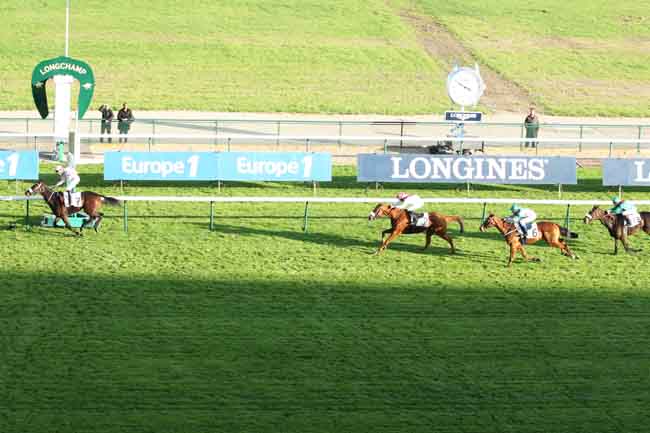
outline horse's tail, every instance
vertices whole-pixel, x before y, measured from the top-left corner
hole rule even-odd
[[[562,236],[568,237],[571,239],[576,239],[578,238],[578,234],[574,232],[572,232],[563,227],[560,227],[560,232]]]
[[[459,224],[460,228],[460,233],[464,233],[464,222],[462,218],[462,217],[454,215],[447,215],[444,217],[447,223],[452,222],[456,222]]]
[[[111,197],[100,195],[102,202],[103,202],[110,206],[120,206],[121,204],[120,200],[117,199],[113,197]]]

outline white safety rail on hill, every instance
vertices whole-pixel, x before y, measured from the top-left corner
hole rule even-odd
[[[124,231],[128,231],[128,202],[201,202],[210,204],[209,224],[210,230],[214,230],[214,203],[304,203],[304,219],[303,230],[307,232],[308,216],[308,205],[316,203],[371,203],[392,202],[395,198],[345,197],[242,197],[188,196],[117,196],[116,198],[122,202]],[[571,206],[611,205],[611,201],[599,200],[553,200],[506,198],[424,198],[424,203],[449,204],[479,204],[483,205],[481,220],[485,218],[487,204],[509,204],[514,203],[530,205],[556,205],[566,206],[565,226],[569,228]],[[26,205],[25,222],[29,225],[29,202],[42,200],[42,197],[10,196],[0,196],[0,201],[25,201]],[[634,202],[639,205],[650,205],[650,200],[640,200]]]

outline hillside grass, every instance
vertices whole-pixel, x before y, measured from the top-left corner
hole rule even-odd
[[[284,112],[392,113],[440,111],[448,106],[444,85],[445,70],[419,47],[415,35],[383,1],[337,0],[324,3],[315,0],[221,2],[201,1],[186,3],[171,0],[115,1],[108,7],[103,1],[89,0],[72,6],[70,55],[87,61],[94,69],[97,80],[95,102],[117,105],[126,100],[136,109]],[[0,15],[12,25],[0,29],[0,51],[9,61],[0,65],[0,98],[3,110],[33,107],[29,85],[32,70],[38,61],[63,54],[64,4],[27,0],[19,5],[0,4]]]
[[[548,114],[576,116],[649,116],[648,101],[650,93],[650,1],[614,2],[607,0],[548,1],[523,3],[515,0],[454,0],[443,2],[428,0],[413,0],[425,14],[434,17],[455,33],[480,61],[527,90]]]
[[[553,1],[526,4],[513,0],[491,1],[371,0],[337,0],[324,3],[312,0],[223,2],[199,1],[184,3],[170,0],[114,1],[109,6],[98,0],[72,4],[70,55],[90,62],[97,77],[95,104],[108,103],[118,107],[125,100],[138,110],[187,110],[268,112],[419,114],[440,113],[452,106],[445,93],[445,81],[450,66],[428,55],[418,41],[416,31],[399,14],[414,10],[448,27],[480,62],[526,89],[547,114],[582,116],[650,116],[650,49],[649,0],[620,3],[603,0]],[[29,86],[32,69],[38,61],[63,54],[64,2],[25,1],[0,3],[0,14],[6,24],[0,31],[0,97],[2,110],[33,108]]]
[[[107,218],[101,232],[74,239],[61,229],[23,228],[24,203],[0,203],[0,228],[15,223],[16,229],[0,231],[3,283],[0,292],[0,428],[4,433],[50,431],[96,432],[309,432],[362,431],[597,432],[644,431],[648,426],[650,303],[647,236],[634,236],[633,245],[646,249],[637,256],[611,255],[613,244],[602,227],[578,222],[587,208],[573,208],[571,226],[581,237],[570,245],[582,258],[575,262],[544,246],[528,247],[529,252],[542,258],[542,263],[518,263],[506,269],[507,248],[498,233],[478,233],[480,205],[441,206],[436,210],[465,216],[467,232],[451,231],[460,253],[451,257],[445,244],[436,238],[428,251],[421,252],[422,236],[400,238],[381,256],[371,256],[388,221],[366,222],[371,205],[311,204],[308,233],[302,233],[302,204],[218,204],[215,231],[208,231],[208,204],[129,203],[129,233],[122,232],[121,208],[105,208]],[[353,167],[334,167],[334,182],[322,184],[318,195],[388,197],[403,187],[388,184],[380,192],[355,182]],[[215,184],[127,183],[124,195],[218,195]],[[288,184],[227,183],[223,195],[310,195],[310,185]],[[472,196],[556,198],[554,187],[484,186],[473,189]],[[607,198],[597,170],[580,170],[580,185],[566,188],[565,198]],[[113,195],[122,194],[118,185],[103,182],[101,166],[82,167],[82,188]],[[447,185],[408,185],[423,196],[463,196],[465,189]],[[540,219],[563,221],[565,207],[539,206]],[[0,195],[14,194],[29,185],[1,182]],[[46,207],[34,201],[31,208],[34,225]],[[630,189],[625,198],[650,198],[642,189]],[[44,181],[53,182],[51,164],[42,167]],[[506,205],[489,209],[505,214]]]

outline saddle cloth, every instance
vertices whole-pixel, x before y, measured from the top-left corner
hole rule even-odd
[[[82,205],[82,193],[80,192],[75,192],[71,193],[65,192],[63,193],[64,199],[64,205],[67,207],[81,207]],[[70,199],[69,195],[70,197],[71,195],[71,201]]]
[[[626,215],[626,223],[629,228],[631,228],[635,227],[639,224],[641,223],[641,217],[639,213],[631,213],[633,214]]]
[[[420,214],[416,214],[415,226],[418,227],[428,227],[429,225],[429,220],[428,213],[427,212]]]
[[[537,237],[539,233],[537,223],[532,223],[528,229],[525,235],[526,238],[528,239]]]

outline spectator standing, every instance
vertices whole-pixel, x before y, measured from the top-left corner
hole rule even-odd
[[[536,109],[534,105],[529,107],[529,112],[524,121],[526,132],[526,138],[530,140],[531,139],[535,139],[538,137],[539,127],[539,118],[536,113]],[[535,148],[537,145],[537,141],[530,141],[526,140],[525,147],[529,147]]]
[[[123,103],[122,107],[117,114],[119,134],[125,136],[124,138],[120,137],[119,142],[122,143],[122,140],[125,144],[128,141],[126,136],[134,119],[132,112],[132,110],[128,107],[126,103]]]
[[[109,135],[108,139],[108,143],[112,143],[112,138],[110,137],[111,133],[112,122],[114,118],[114,114],[112,109],[108,105],[104,104],[99,107],[99,110],[101,113],[102,118],[101,123],[101,135],[105,134],[105,133]],[[103,137],[100,137],[100,142],[103,142]]]

